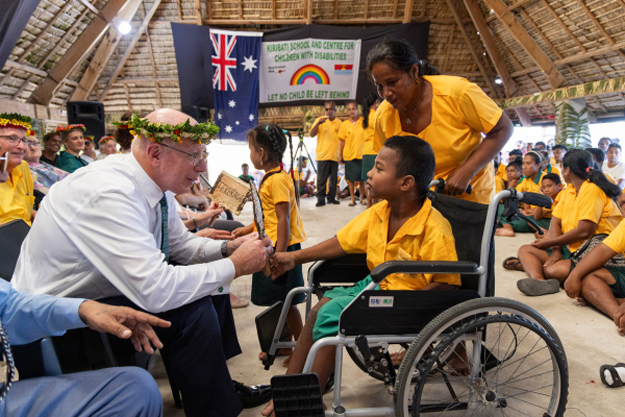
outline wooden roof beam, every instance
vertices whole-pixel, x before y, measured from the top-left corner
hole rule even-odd
[[[179,20],[183,20],[182,13],[182,7],[181,0],[176,0],[177,9],[178,19]]]
[[[55,90],[69,75],[81,61],[93,46],[100,38],[113,19],[124,5],[127,0],[109,0],[99,13],[84,30],[79,37],[64,55],[62,59],[58,62],[40,86],[34,91],[29,100],[39,104],[47,105],[51,102]]]
[[[477,52],[466,30],[466,27],[459,13],[459,9],[456,2],[461,0],[445,0],[456,21],[457,26],[463,36],[468,47],[475,61],[475,62],[486,82],[490,87],[493,96],[495,96],[496,90],[484,66],[481,58]]]
[[[114,26],[110,26],[87,68],[83,74],[78,87],[73,93],[69,101],[84,101],[88,98],[96,83],[117,47],[123,36]],[[129,0],[124,8],[118,13],[117,18],[123,21],[131,21],[133,17],[142,3],[142,0]]]
[[[509,6],[508,6],[507,10],[510,11],[514,10],[530,2],[535,0],[521,0],[519,1]],[[497,17],[493,12],[488,18],[486,18],[488,24],[492,21],[497,19]]]
[[[196,13],[197,19],[197,25],[198,25],[202,26],[203,24],[202,12],[201,5],[201,0],[195,0]]]
[[[486,5],[491,8],[507,30],[512,36],[524,49],[547,76],[549,82],[552,87],[556,88],[566,83],[566,80],[546,54],[516,19],[511,12],[508,11],[505,3],[501,0],[483,0]]]
[[[147,14],[144,19],[127,49],[125,53],[122,57],[113,73],[111,78],[103,90],[98,97],[98,101],[102,101],[108,92],[113,83],[117,78],[123,69],[124,66],[139,39],[147,27],[149,22],[152,18],[161,2],[161,0],[154,0],[153,4],[150,10]]]
[[[612,46],[615,42],[598,20],[596,17],[588,7],[583,0],[576,3],[583,9],[585,13],[593,22],[598,28],[606,39]]]
[[[512,78],[508,70],[496,44],[494,36],[489,27],[483,15],[479,6],[475,0],[463,0],[470,17],[478,30],[481,38],[483,41],[491,61],[502,80],[506,93],[507,98],[513,96],[518,90],[518,85]]]
[[[551,14],[554,18],[568,35],[577,45],[582,51],[582,52],[586,52],[587,49],[584,46],[571,31],[568,27],[563,21],[558,14],[549,3],[549,0],[542,0],[542,2],[545,7]]]
[[[156,79],[157,78],[156,67],[150,38],[149,29],[146,24],[145,33],[147,41],[148,50],[150,58],[153,77]],[[163,107],[160,89],[158,82],[154,82],[157,97],[158,109]],[[145,11],[145,6],[144,9]]]
[[[449,58],[451,50],[451,47],[453,40],[455,32],[456,25],[454,23],[451,27],[449,36],[446,48],[446,52],[445,57],[443,62],[442,71],[443,74],[447,73],[448,63]]]
[[[404,11],[404,17],[402,23],[410,23],[412,19],[413,4],[414,0],[406,0]]]

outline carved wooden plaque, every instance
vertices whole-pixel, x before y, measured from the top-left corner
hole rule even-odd
[[[217,202],[225,209],[236,215],[240,215],[242,209],[247,201],[251,198],[252,194],[249,184],[234,176],[224,171],[222,171],[217,178],[212,188],[210,195],[211,200]]]

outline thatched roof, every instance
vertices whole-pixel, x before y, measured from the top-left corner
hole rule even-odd
[[[284,0],[69,0],[42,0],[29,22],[0,75],[0,98],[63,108],[69,100],[99,100],[104,102],[107,113],[144,112],[159,107],[180,108],[176,63],[170,22],[200,23],[216,27],[262,30],[309,23],[366,26],[414,21],[430,20],[429,61],[443,73],[463,76],[478,84],[495,99],[524,98],[502,102],[511,118],[536,123],[553,121],[555,99],[578,94],[586,95],[589,109],[596,118],[623,118],[625,106],[625,63],[625,0]],[[132,32],[122,37],[102,20],[109,20],[121,9],[120,13],[132,16]],[[302,118],[305,110],[261,109],[261,116],[287,120],[293,116]],[[564,90],[556,94],[542,94],[564,87],[594,83],[575,90]],[[504,80],[502,85],[495,84],[496,78]],[[602,82],[615,78],[613,83]]]

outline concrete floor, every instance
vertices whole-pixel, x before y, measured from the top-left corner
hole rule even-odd
[[[612,321],[593,308],[579,306],[575,301],[568,298],[563,290],[556,294],[534,298],[525,296],[516,289],[517,280],[526,276],[523,272],[506,271],[500,266],[505,257],[515,255],[520,246],[532,241],[533,235],[521,234],[513,238],[496,237],[496,295],[521,301],[540,312],[555,328],[564,345],[567,354],[570,377],[567,416],[603,416],[610,417],[624,415],[619,402],[625,389],[608,389],[600,382],[599,367],[603,364],[613,364],[625,361],[624,342]],[[285,369],[281,365],[283,358],[278,358],[270,371],[265,371],[257,357],[260,350],[253,318],[264,309],[251,305],[247,308],[234,310],[234,316],[243,353],[228,362],[232,378],[250,384],[270,383],[271,376],[284,373]],[[301,214],[308,240],[303,243],[304,247],[312,246],[332,236],[345,224],[357,214],[363,211],[365,206],[347,207],[348,200],[343,200],[341,205],[316,208],[314,197],[301,200]],[[343,374],[344,381],[348,381],[342,392],[345,405],[354,407],[392,405],[392,396],[388,394],[383,384],[367,376],[347,358]],[[150,369],[157,381],[163,395],[166,417],[181,417],[185,414],[174,406],[169,385],[158,356]],[[250,299],[251,276],[244,276],[235,280],[231,290],[240,297]],[[238,219],[247,225],[252,219],[252,206],[248,204]],[[243,411],[242,417],[259,416],[264,406]],[[332,393],[325,396],[326,405],[332,403]],[[308,265],[304,265],[304,271],[308,271]]]

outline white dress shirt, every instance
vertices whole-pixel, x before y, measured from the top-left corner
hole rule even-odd
[[[100,163],[86,166],[52,187],[41,206],[33,226],[23,244],[12,282],[18,291],[95,299],[123,295],[145,310],[155,313],[174,309],[208,295],[227,293],[235,274],[234,264],[221,256],[221,241],[198,237],[187,231],[176,212],[172,193],[167,191],[170,259],[186,266],[172,266],[164,262],[164,254],[160,251],[161,235],[161,212],[159,202],[164,193],[141,167],[131,154],[110,156]]]

